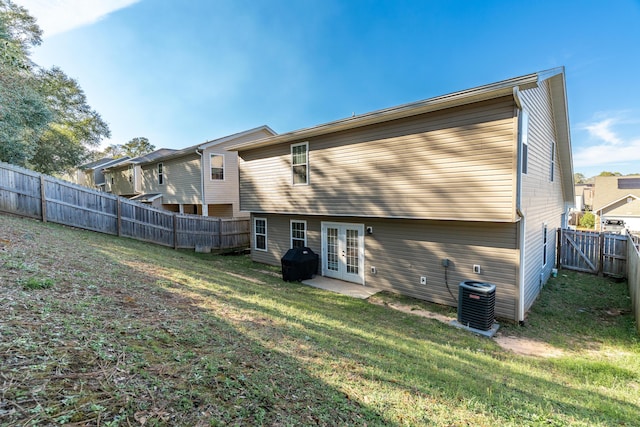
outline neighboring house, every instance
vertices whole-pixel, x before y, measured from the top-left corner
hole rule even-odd
[[[229,145],[241,143],[276,135],[268,126],[263,126],[178,150],[164,149],[130,160],[128,164],[122,163],[108,172],[113,184],[110,188],[112,192],[176,212],[219,217],[237,217],[249,215],[240,211],[239,201],[238,157],[236,152],[226,151]]]
[[[240,154],[240,208],[252,212],[252,259],[277,266],[289,248],[306,245],[320,255],[319,274],[443,304],[455,305],[460,281],[468,279],[496,284],[496,312],[499,317],[522,321],[550,275],[555,262],[556,230],[566,224],[566,216],[575,201],[564,69],[559,68],[370,113],[230,147]]]
[[[575,184],[576,206],[577,211],[591,211],[593,207],[593,184]]]
[[[77,184],[100,190],[105,192],[105,179],[103,171],[104,168],[114,166],[129,159],[129,157],[115,158],[107,157],[79,166],[70,178],[71,181]]]
[[[599,219],[598,223],[603,231],[621,231],[622,228],[632,231],[640,231],[640,175],[632,176],[598,176],[595,178],[594,193],[594,212]]]

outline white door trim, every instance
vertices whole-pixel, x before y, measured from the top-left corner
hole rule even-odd
[[[364,233],[365,229],[364,224],[336,222],[329,222],[321,221],[321,255],[322,275],[360,284],[365,285],[364,267],[365,261]],[[332,271],[328,269],[328,252],[327,231],[330,227],[338,230],[338,260],[339,262],[337,271]],[[357,231],[357,273],[352,273],[348,272],[347,265],[348,250],[347,245],[347,230]]]

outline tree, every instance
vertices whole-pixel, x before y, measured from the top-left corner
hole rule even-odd
[[[619,172],[614,172],[604,171],[600,173],[599,176],[606,177],[617,176],[621,176],[623,175]]]
[[[149,143],[149,140],[145,137],[135,137],[121,147],[126,155],[132,157],[136,157],[144,155],[150,153],[155,150],[155,146]]]
[[[35,170],[49,174],[64,172],[80,164],[86,160],[89,153],[88,148],[99,144],[102,138],[110,136],[109,128],[98,113],[90,108],[86,101],[86,96],[76,81],[68,76],[57,67],[53,67],[49,70],[41,69],[37,74],[39,91],[45,98],[47,105],[53,116],[52,120],[37,142],[35,152],[29,163]]]
[[[9,1],[0,0],[0,161],[26,166],[35,151],[35,145],[40,135],[52,117],[44,99],[37,89],[37,82],[32,71],[32,64],[29,58],[29,48],[41,44],[41,31],[36,24],[34,18],[30,16],[25,9]]]
[[[25,8],[16,5],[9,0],[0,0],[0,160],[32,168],[45,173],[62,172],[78,165],[88,157],[88,147],[97,145],[102,138],[110,135],[108,127],[98,114],[87,105],[85,95],[76,81],[68,77],[57,67],[47,70],[40,68],[29,59],[30,48],[41,43],[42,32]]]
[[[577,184],[581,184],[585,183],[586,179],[584,175],[581,173],[574,173],[574,183]]]

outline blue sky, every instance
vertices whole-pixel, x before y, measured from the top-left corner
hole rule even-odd
[[[29,9],[45,31],[43,44],[33,50],[33,60],[42,66],[58,65],[82,86],[90,104],[110,126],[112,138],[102,144],[123,143],[142,135],[157,147],[181,148],[265,124],[281,133],[481,85],[565,65],[575,171],[591,177],[605,170],[640,174],[640,0],[578,1],[492,1],[424,0],[420,1],[310,0],[13,0]]]

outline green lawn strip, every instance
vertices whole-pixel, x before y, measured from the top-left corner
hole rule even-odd
[[[0,215],[0,237],[14,242],[0,253],[0,308],[4,311],[0,340],[0,370],[4,383],[0,420],[20,425],[74,422],[105,425],[315,425],[555,425],[564,426],[633,425],[640,417],[638,394],[640,372],[638,340],[624,305],[625,295],[619,283],[607,281],[595,284],[599,304],[587,304],[590,296],[566,296],[567,289],[592,280],[592,276],[562,273],[548,284],[523,327],[503,324],[505,333],[539,339],[566,350],[565,355],[551,359],[516,356],[488,340],[451,327],[443,323],[282,280],[277,269],[251,262],[246,256],[202,255]],[[53,286],[42,289],[24,289],[19,278],[32,273],[53,279]],[[423,309],[433,306],[428,303],[396,297]],[[598,322],[594,325],[564,325],[577,319]],[[593,292],[594,286],[585,285],[575,293]],[[64,249],[66,262],[56,260]],[[605,312],[612,307],[621,310],[610,315]],[[37,266],[25,272],[19,265]]]

